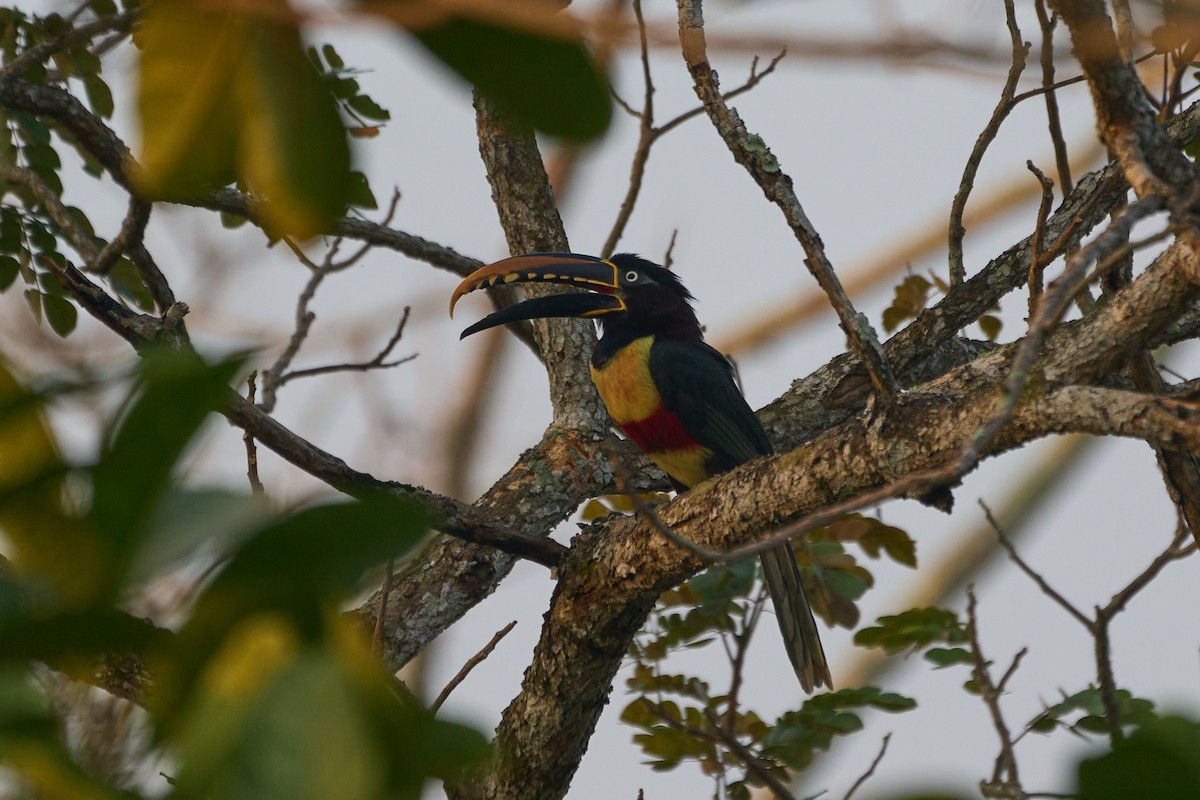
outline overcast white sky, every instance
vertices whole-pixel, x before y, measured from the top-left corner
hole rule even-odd
[[[971,145],[994,109],[1005,65],[959,71],[872,60],[824,62],[788,57],[776,74],[734,104],[788,170],[835,266],[847,271],[948,210]],[[429,464],[484,337],[458,342],[458,331],[485,310],[483,298],[463,301],[456,321],[447,320],[444,306],[458,278],[384,250],[324,286],[314,307],[320,318],[301,365],[346,359],[346,338],[356,341],[354,357],[369,356],[388,335],[403,305],[413,304],[413,319],[397,353],[419,352],[417,360],[387,374],[324,377],[285,388],[276,415],[296,431],[375,476],[441,488]],[[764,307],[816,290],[791,234],[702,117],[661,139],[652,156],[641,201],[620,247],[659,260],[676,228],[675,267],[698,299],[698,314],[714,337],[738,328]],[[484,260],[507,256],[478,155],[468,89],[403,37],[374,22],[311,31],[312,42],[332,41],[349,64],[370,70],[360,82],[394,117],[378,138],[359,142],[357,155],[381,201],[394,184],[404,194],[393,225]],[[1169,541],[1175,522],[1148,448],[1135,441],[1097,446],[1051,507],[1035,516],[1023,539],[1023,555],[1079,607],[1103,604]],[[983,704],[961,691],[965,668],[933,672],[918,657],[887,677],[887,688],[917,697],[920,708],[900,716],[867,714],[867,731],[839,745],[797,793],[841,797],[874,756],[884,733],[894,733],[888,754],[859,799],[941,784],[973,797],[978,780],[991,774],[998,745]],[[254,231],[224,232],[210,214],[163,208],[151,222],[151,247],[191,314],[189,325],[198,340],[215,349],[253,342],[272,355],[286,336],[306,272]],[[1017,729],[1060,693],[1082,690],[1094,675],[1090,638],[1011,566],[1001,561],[977,579],[983,641],[988,656],[1004,666],[1023,645],[1031,649],[1004,702],[1011,726]],[[499,590],[438,641],[428,675],[433,693],[504,624],[516,618],[518,627],[452,696],[444,711],[490,730],[519,686],[552,586],[544,568],[521,565]],[[1001,2],[760,1],[708,4],[708,31],[750,31],[786,37],[883,36],[890,13],[954,41],[1008,48]],[[1200,588],[1196,559],[1170,566],[1112,628],[1119,684],[1172,707],[1200,714],[1197,692]],[[574,783],[571,800],[634,798],[642,787],[648,800],[711,795],[711,782],[689,766],[661,776],[648,770],[617,716],[627,699],[621,677]],[[507,349],[504,381],[493,402],[485,443],[471,476],[473,496],[498,477],[550,420],[543,373],[532,355],[516,345]],[[958,509],[952,519],[909,502],[887,505],[882,517],[912,533],[924,568],[982,520],[976,497],[1000,504],[1008,486],[1046,455],[1045,442],[983,465],[956,493]],[[637,124],[619,111],[608,138],[585,158],[563,209],[573,250],[594,253],[603,243],[625,190]],[[759,407],[844,348],[832,313],[738,360],[750,404]],[[982,165],[978,196],[1023,170],[1028,158],[1050,173],[1053,165],[1040,102],[1027,102],[1013,115]],[[770,718],[801,698],[770,624],[753,650],[743,700]],[[1017,750],[1024,785],[1033,792],[1070,790],[1069,766],[1088,745],[1061,734],[1027,739]],[[245,459],[238,433],[216,423],[193,471],[197,480],[242,486]],[[696,103],[678,52],[664,47],[653,54],[658,118],[666,120]],[[1032,230],[1032,205],[991,230],[967,233],[968,273]],[[863,606],[865,620],[896,611],[925,573],[881,567]],[[320,487],[263,453],[263,479],[279,503],[294,502]],[[122,209],[88,179],[69,184],[70,201],[85,208],[99,229],[112,230]],[[1093,124],[1085,88],[1077,85],[1061,94],[1069,142],[1086,141]],[[824,632],[835,681],[857,654],[847,631]],[[675,665],[725,682],[720,652],[714,648],[689,653]],[[641,96],[640,69],[632,52],[617,60],[615,85],[631,101]],[[749,53],[713,54],[725,88],[739,84],[749,70]],[[1004,304],[1005,340],[1021,331],[1025,297],[1013,294]],[[853,298],[876,324],[891,295],[887,290]],[[648,0],[647,15],[671,25],[675,4]],[[111,338],[90,325],[72,337],[87,346]],[[945,274],[944,253],[911,267]],[[4,315],[24,313],[11,292],[0,306]],[[116,58],[105,71],[128,75],[129,62]],[[117,123],[131,145],[137,137],[128,118]],[[1036,38],[1030,13],[1025,38]]]

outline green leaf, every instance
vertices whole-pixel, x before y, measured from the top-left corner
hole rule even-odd
[[[1065,695],[1060,702],[1048,707],[1028,724],[1028,728],[1038,733],[1048,733],[1060,727],[1095,734],[1108,734],[1109,728],[1104,701],[1098,688],[1090,687],[1071,695]],[[1118,689],[1116,693],[1118,720],[1122,727],[1140,726],[1149,724],[1158,718],[1152,701],[1135,697],[1128,690]]]
[[[334,70],[342,70],[345,66],[344,61],[340,58],[332,44],[324,44],[321,51],[327,64]]]
[[[363,117],[373,120],[380,121],[385,121],[390,120],[391,116],[389,111],[380,106],[368,96],[364,94],[358,94],[348,99],[347,104],[356,112]]]
[[[223,211],[219,215],[222,226],[227,229],[236,229],[241,227],[250,221],[244,216]]]
[[[41,661],[82,678],[93,677],[92,665],[83,660],[111,653],[140,652],[164,640],[164,632],[145,620],[111,609],[98,609],[54,614],[46,617],[11,616],[0,621],[0,660],[20,662],[31,660]]]
[[[63,297],[43,293],[42,304],[45,317],[53,331],[61,337],[66,337],[73,331],[76,325],[78,316],[76,307],[68,300]]]
[[[1099,757],[1085,760],[1079,766],[1079,800],[1125,800],[1136,797],[1158,800],[1193,800],[1200,795],[1200,723],[1179,717],[1166,717],[1137,730],[1115,745],[1111,751]]]
[[[105,785],[77,764],[61,739],[61,723],[37,686],[37,681],[23,667],[0,669],[0,762],[6,774],[5,781],[8,796],[50,798],[57,800],[133,800],[133,794],[115,790]]]
[[[143,544],[136,554],[129,570],[128,581],[139,582],[149,580],[165,569],[192,555],[202,548],[208,548],[213,555],[228,553],[267,524],[271,517],[268,505],[259,496],[212,489],[206,490],[170,488],[160,498],[149,521]]]
[[[271,657],[270,642],[248,640],[242,643],[242,652],[223,652],[222,675],[214,676],[196,702],[176,744],[181,763],[174,780],[179,793],[192,797],[249,798],[333,797],[362,800],[384,796],[388,767],[383,742],[371,735],[369,721],[355,695],[354,688],[336,662],[319,652],[275,653],[283,662],[261,680],[229,674],[249,667],[251,658]],[[279,647],[295,648],[284,641]],[[236,659],[248,662],[239,668]]]
[[[478,20],[455,18],[442,24],[413,30],[413,35],[429,50],[515,119],[547,134],[574,139],[591,139],[603,133],[611,120],[612,106],[607,83],[580,42],[539,36]]]
[[[925,608],[906,611],[898,615],[880,617],[877,621],[878,626],[860,629],[854,637],[855,643],[864,647],[879,647],[890,653],[900,652],[911,649],[924,647],[935,642],[958,644],[968,641],[966,629],[953,612],[935,608]]]
[[[112,93],[106,82],[97,75],[93,74],[86,76],[83,80],[85,90],[89,105],[94,113],[103,118],[110,118],[114,111],[114,103]]]
[[[33,289],[27,289],[24,293],[24,297],[35,319],[40,323],[42,319],[42,298],[43,296],[41,292]]]
[[[141,54],[138,108],[142,129],[141,173],[137,176],[142,189],[151,197],[170,201],[195,199],[208,190],[234,182],[238,116],[234,86],[250,21],[244,15],[206,13],[189,0],[156,0],[147,4],[139,37]]]
[[[869,581],[860,574],[841,570],[822,570],[822,581],[834,592],[841,597],[851,600],[858,600],[863,596],[870,585]]]
[[[127,257],[122,257],[117,260],[107,276],[114,289],[123,297],[131,301],[142,311],[150,312],[155,309],[154,301],[136,266]]]
[[[698,595],[700,608],[706,611],[724,611],[734,599],[747,597],[753,587],[757,568],[757,559],[744,559],[732,564],[714,566],[698,574],[688,582],[688,587]]]
[[[365,175],[358,171],[352,171],[350,175],[350,188],[349,203],[356,208],[374,210],[378,208],[378,204]]]
[[[7,253],[18,253],[24,251],[24,243],[20,216],[16,210],[10,207],[3,207],[0,211],[0,252]]]
[[[294,25],[259,22],[251,27],[239,81],[240,123],[238,173],[265,200],[263,211],[268,230],[308,238],[329,229],[332,220],[344,213],[351,194],[349,143],[334,101],[305,56],[299,34]]]
[[[355,591],[366,571],[401,555],[423,535],[427,526],[423,515],[416,507],[382,494],[351,503],[326,505],[308,509],[263,530],[237,551],[197,602],[196,620],[211,614],[219,617],[262,608],[288,608],[306,604],[310,599],[322,596],[343,598]]]
[[[368,570],[399,556],[421,538],[427,528],[422,514],[411,505],[388,496],[373,496],[354,502],[310,508],[263,528],[236,550],[195,603],[194,612],[179,633],[173,658],[175,669],[161,686],[156,711],[161,725],[173,726],[184,704],[202,679],[208,660],[230,631],[258,620],[285,620],[287,630],[309,643],[325,635],[330,615],[357,589]]]
[[[156,0],[148,6],[143,27],[139,109],[143,126],[141,187],[151,198],[188,201],[237,179],[247,184],[262,202],[263,222],[270,232],[308,238],[328,228],[332,219],[344,212],[350,194],[350,148],[334,100],[306,56],[296,25],[249,13],[207,11],[191,0]]]
[[[815,753],[829,749],[835,737],[856,732],[862,728],[861,718],[852,710],[871,708],[891,712],[903,712],[916,707],[915,700],[893,693],[886,693],[876,687],[867,686],[836,691],[810,697],[799,710],[785,712],[762,740],[762,754],[783,763],[795,770],[805,769],[811,762]]]
[[[29,112],[21,111],[8,111],[9,116],[17,121],[18,127],[18,135],[28,145],[38,145],[45,146],[50,144],[51,136],[49,127],[41,120]]]
[[[958,664],[973,664],[973,657],[970,651],[964,648],[958,647],[954,648],[931,648],[923,655],[927,660],[934,664],[937,669]]]
[[[995,341],[1001,332],[1002,328],[1002,322],[1000,318],[994,315],[988,314],[980,317],[978,321],[981,329],[989,341]]]
[[[94,522],[108,552],[102,568],[108,571],[111,587],[116,588],[147,533],[152,512],[169,483],[183,451],[209,413],[216,410],[228,398],[229,382],[243,363],[239,358],[209,366],[185,353],[162,349],[145,353],[136,399],[116,428],[106,438],[109,442],[93,472],[93,502],[90,517]]]
[[[28,238],[30,243],[38,250],[45,253],[52,253],[57,251],[57,239],[46,227],[36,220],[31,218],[26,218],[24,222],[25,234]]]

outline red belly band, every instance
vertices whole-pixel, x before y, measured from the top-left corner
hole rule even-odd
[[[676,416],[660,405],[651,415],[641,420],[622,423],[618,426],[640,449],[649,454],[667,451],[683,451],[699,449],[703,447],[688,434]]]

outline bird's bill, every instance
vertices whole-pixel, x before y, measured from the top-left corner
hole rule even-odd
[[[557,283],[590,289],[597,293],[562,294],[530,299],[497,311],[463,331],[461,338],[492,327],[520,320],[556,317],[588,318],[625,309],[624,302],[614,293],[618,285],[618,268],[612,262],[595,257],[566,253],[536,253],[506,259],[483,267],[470,275],[455,289],[450,301],[451,316],[458,300],[467,293],[503,284],[519,282]]]

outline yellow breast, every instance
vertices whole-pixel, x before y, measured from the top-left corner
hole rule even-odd
[[[606,405],[613,420],[619,425],[645,419],[655,412],[660,404],[660,396],[648,369],[650,347],[653,343],[653,337],[645,337],[636,340],[619,351],[609,362],[599,369],[592,367],[591,374],[599,394]]]

